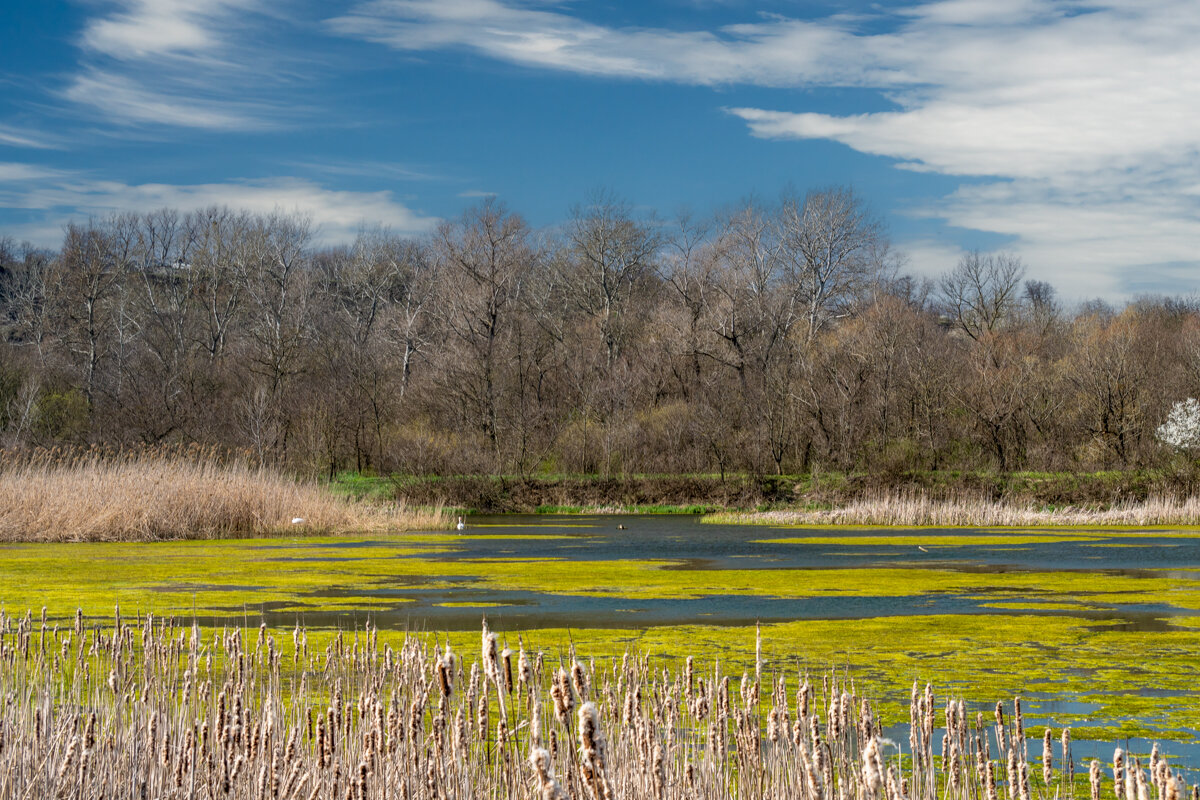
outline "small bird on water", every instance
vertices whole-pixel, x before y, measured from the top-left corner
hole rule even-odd
[[[457,519],[456,529],[460,531],[465,529],[466,525],[463,517],[459,516]]]

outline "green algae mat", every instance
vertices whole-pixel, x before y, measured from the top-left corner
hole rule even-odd
[[[1023,696],[1037,725],[1071,726],[1076,739],[1110,743],[1151,738],[1187,743],[1200,728],[1200,541],[1193,532],[1154,530],[991,531],[771,529],[700,525],[693,517],[473,518],[467,532],[386,536],[121,544],[0,545],[0,602],[9,614],[45,608],[51,623],[65,624],[79,608],[91,621],[107,623],[118,603],[124,615],[143,613],[197,620],[204,626],[307,627],[311,639],[376,624],[383,639],[413,634],[448,639],[462,652],[474,652],[482,616],[515,648],[518,639],[557,658],[572,648],[583,657],[605,658],[633,649],[673,663],[687,656],[734,675],[753,665],[757,622],[767,668],[794,674],[846,671],[899,723],[908,715],[899,705],[913,681],[932,682],[941,694],[962,696],[983,711],[1000,699]]]

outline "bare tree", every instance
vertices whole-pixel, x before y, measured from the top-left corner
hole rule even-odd
[[[1011,317],[1018,305],[1020,284],[1026,270],[1018,257],[1006,253],[988,254],[974,251],[963,256],[952,270],[941,278],[938,285],[941,300],[954,324],[973,339],[977,340],[994,333]]]
[[[68,323],[62,331],[68,350],[81,374],[81,389],[90,405],[95,401],[102,362],[111,355],[117,318],[113,311],[128,264],[125,238],[116,231],[91,224],[85,227],[69,224],[61,254],[62,266],[57,294],[59,312]]]
[[[564,278],[570,300],[584,315],[597,321],[605,349],[606,366],[611,369],[630,330],[627,308],[636,287],[653,269],[653,261],[661,239],[653,226],[633,220],[629,205],[606,192],[594,192],[583,205],[575,207],[567,227],[568,250]]]
[[[500,373],[507,367],[501,347],[509,322],[508,315],[512,301],[520,295],[522,281],[537,257],[526,222],[490,197],[482,204],[466,212],[458,222],[442,224],[435,236],[435,245],[443,276],[439,294],[440,316],[455,344],[462,349],[458,354],[447,351],[441,385],[461,403],[473,426],[484,434],[497,457],[501,450],[499,410]]]
[[[811,343],[817,334],[832,320],[849,314],[853,300],[879,275],[884,265],[888,248],[880,223],[866,210],[861,200],[848,187],[837,187],[810,192],[800,201],[794,197],[785,198],[779,213],[780,237],[789,280],[794,282],[807,324],[806,342]]]

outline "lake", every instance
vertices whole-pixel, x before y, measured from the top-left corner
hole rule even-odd
[[[1149,738],[1162,739],[1166,751],[1198,764],[1200,753],[1192,743],[1200,726],[1200,611],[1200,535],[1197,531],[833,529],[706,525],[689,516],[506,516],[470,518],[467,531],[401,535],[128,544],[16,544],[0,546],[0,601],[10,613],[43,607],[60,624],[81,607],[89,618],[110,618],[117,602],[125,615],[148,611],[208,625],[305,626],[313,633],[361,630],[368,619],[386,634],[435,633],[474,653],[482,616],[512,644],[518,639],[554,655],[574,646],[581,655],[603,657],[635,648],[675,664],[686,654],[735,674],[753,665],[757,622],[767,666],[794,675],[846,669],[878,700],[884,713],[903,720],[912,681],[932,681],[941,696],[962,695],[973,710],[988,713],[996,700],[1025,697],[1031,737],[1043,726],[1072,726],[1078,758],[1110,759],[1114,741],[1147,750]]]

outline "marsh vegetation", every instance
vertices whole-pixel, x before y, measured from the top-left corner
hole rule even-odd
[[[448,528],[449,518],[438,509],[420,510],[397,504],[364,503],[336,496],[318,483],[288,477],[275,469],[202,449],[138,449],[124,453],[82,452],[0,453],[0,541],[133,541],[260,536],[277,534],[389,531]]]
[[[806,510],[775,510],[756,512],[719,512],[706,517],[705,522],[725,524],[804,525],[825,526],[852,525],[879,526],[936,526],[978,528],[1068,526],[1085,527],[1108,526],[1192,526],[1200,524],[1200,497],[1172,498],[1155,497],[1142,501],[1123,501],[1105,505],[1055,507],[994,501],[980,496],[941,500],[910,491],[904,493],[874,494],[838,507]]]
[[[127,618],[118,609],[113,625],[99,624],[79,613],[63,626],[31,614],[0,616],[0,798],[56,797],[261,798],[562,798],[800,798],[804,800],[1022,800],[1078,797],[1181,800],[1190,793],[1184,773],[1155,746],[1144,761],[1117,748],[1110,765],[1076,763],[1069,729],[1026,731],[1020,699],[971,712],[960,698],[937,695],[931,685],[891,688],[901,712],[888,719],[846,673],[799,674],[789,662],[765,663],[757,646],[753,665],[738,676],[691,656],[669,668],[638,651],[598,661],[571,647],[550,653],[503,640],[485,626],[465,658],[432,634],[383,641],[374,627],[315,637],[298,625],[289,632],[239,627],[210,630],[151,616]]]

